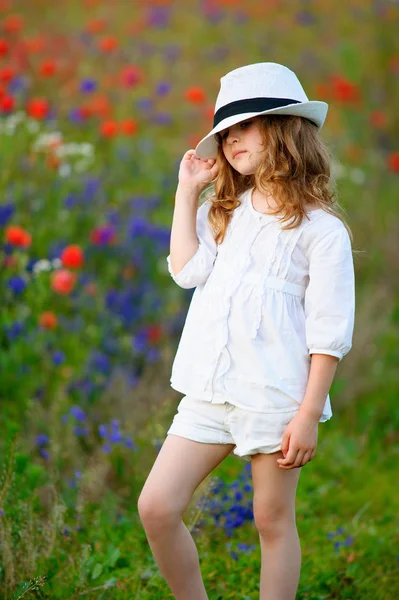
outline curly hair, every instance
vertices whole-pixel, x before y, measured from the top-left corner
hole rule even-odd
[[[258,116],[264,151],[264,157],[254,174],[242,175],[231,166],[224,155],[220,133],[214,134],[218,145],[216,161],[219,167],[217,176],[203,192],[206,200],[210,200],[212,204],[209,209],[208,220],[214,233],[216,243],[222,243],[234,210],[242,203],[237,197],[249,189],[255,187],[266,196],[271,193],[277,206],[272,214],[278,214],[282,223],[293,219],[291,224],[283,225],[281,229],[293,229],[302,223],[303,218],[307,218],[306,209],[321,208],[339,218],[345,226],[352,242],[353,236],[350,228],[338,210],[342,210],[336,198],[336,186],[331,174],[331,154],[326,144],[319,136],[318,127],[308,119],[300,116],[271,114]]]

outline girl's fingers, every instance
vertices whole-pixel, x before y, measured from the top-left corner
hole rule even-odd
[[[194,150],[191,150],[187,152],[185,156],[190,159],[194,158],[194,159],[198,160],[202,160],[196,155]]]
[[[200,157],[196,155],[195,149],[189,149],[185,154],[185,156],[188,156],[196,158],[198,160],[202,160],[211,164],[216,162],[216,160],[215,158],[205,159],[201,159]]]

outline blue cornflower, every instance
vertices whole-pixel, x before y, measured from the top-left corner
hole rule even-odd
[[[47,435],[42,433],[36,436],[36,444],[40,446],[45,445],[46,445],[49,443],[49,439]]]
[[[86,78],[81,81],[80,87],[80,91],[84,93],[91,93],[96,90],[98,85],[96,80],[95,80],[91,78]]]
[[[27,284],[26,283],[25,279],[20,276],[16,275],[13,275],[8,281],[8,288],[12,290],[14,293],[18,295],[22,293],[25,289]]]
[[[8,204],[0,205],[0,226],[5,226],[12,217],[14,213],[15,209],[15,206],[11,203],[6,203]]]
[[[86,420],[86,416],[84,412],[79,406],[75,405],[73,405],[70,409],[69,413],[77,420],[83,422]]]
[[[55,351],[52,356],[52,360],[54,365],[59,365],[65,362],[65,353],[61,351]]]

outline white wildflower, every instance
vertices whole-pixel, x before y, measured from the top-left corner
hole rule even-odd
[[[71,175],[72,171],[71,165],[67,163],[64,163],[60,165],[58,169],[58,173],[60,176],[61,177],[69,177],[67,176]]]

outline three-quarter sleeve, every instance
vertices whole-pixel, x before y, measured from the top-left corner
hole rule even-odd
[[[355,275],[350,237],[346,228],[343,226],[332,230],[309,246],[309,282],[305,292],[305,299],[304,304],[306,320],[306,340],[309,354],[317,353],[333,355],[340,360],[351,350],[355,313]]]
[[[178,274],[174,274],[171,267],[170,254],[166,257],[169,272],[173,279],[180,287],[188,289],[195,287],[206,282],[212,270],[217,254],[217,245],[212,230],[208,221],[208,212],[211,205],[211,201],[205,200],[197,210],[196,227],[197,238],[199,245],[196,252]]]

